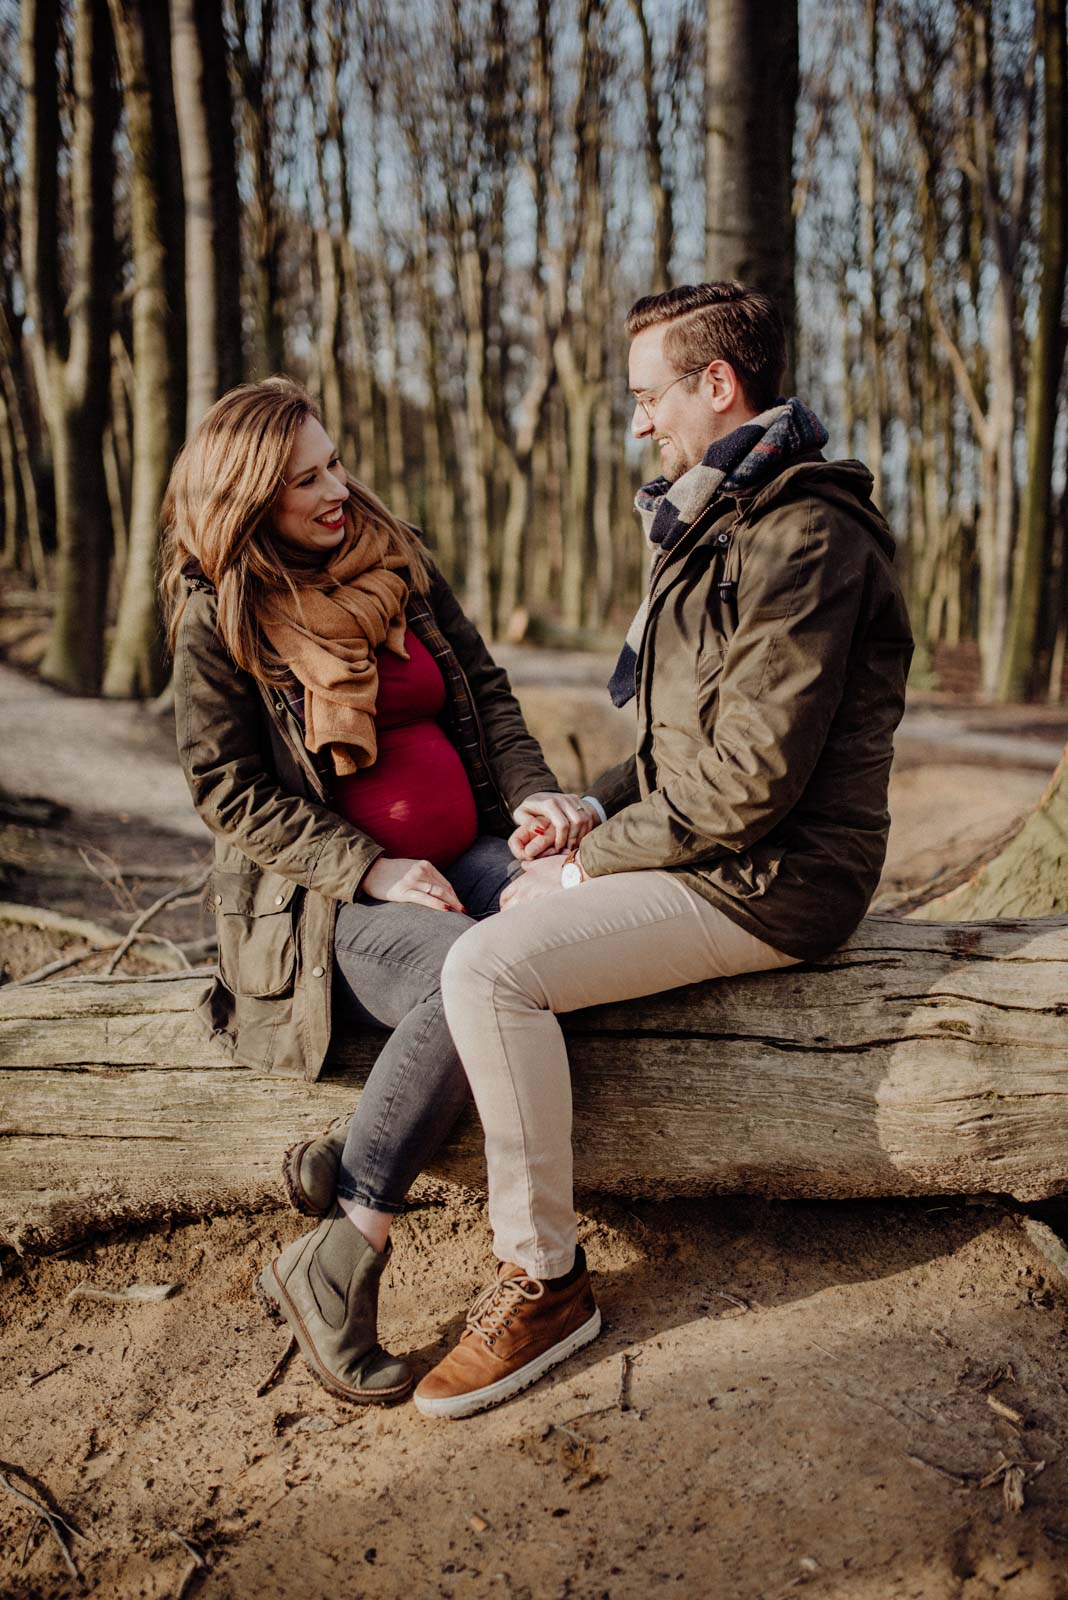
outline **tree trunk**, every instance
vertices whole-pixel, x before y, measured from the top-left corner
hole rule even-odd
[[[872,496],[877,505],[883,505],[883,466],[886,400],[883,361],[884,338],[881,285],[879,191],[876,157],[876,139],[881,109],[879,97],[879,0],[864,0],[865,49],[863,55],[864,90],[857,108],[859,143],[858,189],[861,261],[867,284],[867,297],[862,309],[864,364],[867,388],[866,419],[866,462],[874,478]]]
[[[934,926],[872,917],[836,954],[803,968],[703,984],[659,996],[570,1014],[564,1021],[575,1080],[575,1178],[578,1189],[660,1197],[739,1192],[788,1198],[998,1192],[1032,1202],[1068,1188],[1068,1121],[1062,1088],[1068,1065],[1068,1039],[1061,1014],[1068,977],[1068,920]],[[286,1140],[351,1110],[383,1036],[349,1032],[339,1039],[331,1072],[315,1086],[235,1068],[203,1034],[191,1009],[203,980],[167,977],[147,980],[78,980],[0,990],[0,1234],[18,1249],[50,1248],[122,1223],[279,1204],[278,1159]],[[470,1114],[430,1169],[436,1175],[481,1187],[485,1170],[477,1121]]]
[[[70,253],[71,293],[64,296],[60,277],[58,84],[56,66],[60,18],[55,0],[24,0],[21,11],[25,157],[22,197],[22,253],[28,308],[33,321],[38,387],[52,443],[56,506],[55,602],[51,632],[41,671],[43,677],[75,693],[96,693],[101,682],[111,529],[102,453],[111,315],[113,239],[113,52],[106,0],[76,0],[72,57],[74,109],[70,167],[71,223]]]
[[[670,268],[674,236],[673,195],[664,173],[662,124],[656,82],[652,40],[643,0],[629,0],[639,29],[642,49],[641,83],[645,114],[644,140],[648,194],[653,219],[652,240],[652,267],[648,289],[650,293],[660,293],[670,286]]]
[[[2,491],[3,541],[0,562],[7,570],[14,570],[19,566],[21,554],[19,535],[19,497],[15,458],[9,410],[2,389],[0,389],[0,487]]]
[[[259,54],[255,60],[249,53],[250,27],[245,0],[233,0],[237,42],[232,57],[241,89],[241,119],[251,175],[251,190],[247,212],[252,300],[256,323],[255,353],[252,365],[258,376],[285,371],[284,311],[281,287],[281,257],[283,230],[274,177],[274,150],[275,144],[273,59],[276,17],[275,0],[261,0],[259,11]]]
[[[21,508],[25,529],[26,558],[22,565],[31,573],[36,587],[44,587],[47,579],[47,566],[41,534],[39,506],[30,431],[31,409],[27,406],[29,382],[22,353],[21,330],[16,340],[9,313],[0,314],[0,383],[7,409],[15,470],[21,495]]]
[[[216,398],[241,380],[240,227],[232,108],[222,7],[214,0],[170,0],[174,93],[185,207],[185,297],[187,324],[187,370],[186,433],[190,433]]]
[[[793,148],[799,68],[797,0],[771,0],[756,6],[745,0],[706,0],[705,111],[705,268],[708,279],[737,279],[770,295],[781,310],[787,327],[789,352],[793,355],[795,320],[793,186]]]
[[[119,698],[149,698],[159,692],[167,678],[158,601],[159,512],[173,460],[180,445],[185,408],[184,359],[182,192],[168,40],[155,15],[148,17],[142,0],[109,0],[119,57],[131,154],[131,221],[134,286],[132,313],[134,380],[131,510],[120,603],[104,685],[105,694]]]
[[[1031,341],[1026,406],[1027,459],[1022,506],[1013,566],[1012,608],[998,689],[1001,700],[1027,699],[1037,688],[1035,652],[1046,572],[1052,497],[1053,451],[1058,412],[1058,394],[1065,347],[1065,332],[1060,321],[1068,263],[1068,206],[1065,193],[1068,102],[1066,95],[1066,17],[1064,0],[1038,0],[1036,24],[1040,28],[1044,66],[1042,192],[1038,247],[1040,265],[1035,330]]]

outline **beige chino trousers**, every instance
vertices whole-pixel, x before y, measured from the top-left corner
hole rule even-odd
[[[540,1278],[560,1276],[572,1268],[577,1240],[572,1185],[572,1105],[569,1063],[557,1013],[660,992],[702,980],[790,966],[797,961],[754,938],[668,871],[642,871],[602,876],[505,911],[472,927],[453,944],[443,966],[441,985],[446,1020],[469,1080],[485,1134],[490,1217],[495,1255]]]

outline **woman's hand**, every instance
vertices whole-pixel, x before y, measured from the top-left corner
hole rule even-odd
[[[427,861],[379,856],[367,871],[359,886],[361,892],[377,900],[420,904],[432,909],[445,909],[461,912],[465,910],[452,887],[439,870]]]
[[[583,837],[601,821],[597,813],[576,794],[538,792],[525,798],[513,813],[517,827],[507,841],[513,855],[520,860],[532,860],[544,854],[565,852],[576,848]]]

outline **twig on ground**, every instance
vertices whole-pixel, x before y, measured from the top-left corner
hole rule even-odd
[[[285,1350],[269,1374],[254,1390],[254,1397],[261,1397],[267,1393],[280,1378],[288,1364],[296,1348],[296,1338],[292,1335]]]
[[[988,1392],[986,1398],[988,1406],[1000,1416],[1017,1426],[1022,1425],[1024,1419],[1022,1414],[998,1399],[999,1398]]]
[[[136,917],[105,968],[105,975],[113,973],[119,961],[150,920],[169,905],[182,897],[198,891],[207,881],[209,869],[205,867],[198,872],[167,891]]]
[[[187,1539],[176,1530],[168,1528],[167,1533],[171,1538],[184,1547],[199,1567],[205,1567],[207,1563],[201,1552]]]
[[[722,1291],[711,1291],[712,1298],[722,1298],[737,1308],[743,1313],[748,1313],[752,1308],[749,1302],[744,1299]]]
[[[193,1582],[200,1571],[206,1568],[206,1564],[201,1560],[194,1559],[186,1570],[175,1596],[175,1600],[184,1600]]]
[[[89,1284],[76,1285],[65,1295],[66,1300],[85,1299],[110,1303],[143,1302],[159,1302],[173,1297],[182,1288],[180,1283],[153,1284],[134,1282],[123,1290],[115,1291],[98,1288]]]
[[[18,1489],[10,1481],[5,1474],[0,1473],[0,1486],[15,1498],[34,1512],[36,1517],[44,1519],[60,1547],[64,1562],[70,1575],[76,1579],[80,1577],[79,1571],[70,1554],[69,1548],[61,1530],[64,1529],[71,1537],[76,1536],[76,1531],[58,1512],[54,1512],[42,1502]]]
[[[1018,1514],[1025,1506],[1025,1487],[1026,1479],[1022,1468],[1014,1466],[1008,1468],[1004,1475],[1002,1482],[1002,1491],[1004,1504],[1011,1513]]]
[[[20,1561],[20,1570],[24,1568],[29,1556],[31,1543],[33,1539],[35,1531],[41,1519],[38,1515],[31,1518],[23,1545]]]
[[[620,1412],[633,1412],[634,1408],[629,1393],[631,1372],[635,1359],[630,1353],[623,1353],[621,1357],[621,1369],[617,1405]]]
[[[945,1479],[961,1486],[970,1487],[976,1484],[978,1475],[972,1472],[960,1473],[953,1471],[913,1453],[905,1452],[905,1459],[916,1465],[923,1467],[935,1473]]]
[[[61,1361],[44,1372],[38,1374],[31,1378],[27,1387],[30,1388],[43,1381],[52,1375],[68,1366],[67,1361]]]

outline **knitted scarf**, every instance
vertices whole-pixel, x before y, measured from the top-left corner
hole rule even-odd
[[[291,567],[297,591],[280,590],[271,594],[260,612],[260,623],[273,649],[304,687],[305,744],[314,753],[327,747],[337,776],[347,776],[374,763],[377,752],[375,717],[378,683],[376,649],[383,645],[405,660],[405,608],[409,588],[396,569],[405,566],[404,556],[394,551],[388,531],[356,515],[347,506],[345,538],[324,563],[306,571]]]
[[[829,435],[819,419],[795,397],[758,415],[709,446],[702,461],[683,473],[674,483],[661,476],[641,487],[634,501],[651,551],[650,584],[661,560],[718,496],[756,489],[788,467],[797,458],[826,444]],[[648,591],[633,620],[608,686],[613,705],[623,707],[635,694],[635,669],[649,604]]]

